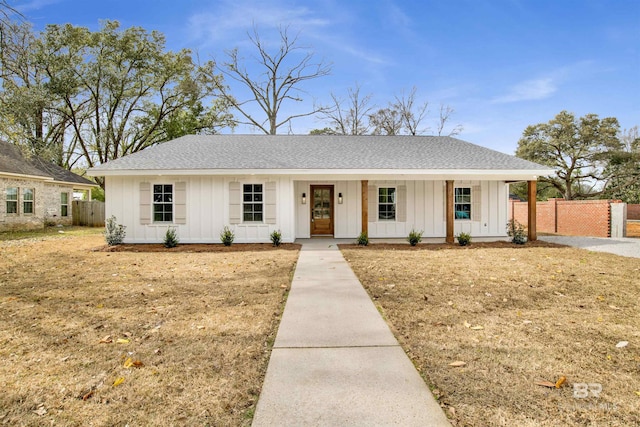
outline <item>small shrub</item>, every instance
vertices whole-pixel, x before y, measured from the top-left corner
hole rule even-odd
[[[368,246],[369,242],[368,235],[368,233],[363,231],[364,232],[361,232],[356,241],[357,245],[362,246]]]
[[[419,232],[413,229],[410,232],[408,238],[407,236],[407,241],[409,242],[411,246],[415,246],[420,242],[422,241],[422,237],[423,231],[419,231]]]
[[[470,244],[472,239],[470,234],[469,233],[461,232],[456,237],[460,246],[466,246]]]
[[[167,248],[173,248],[177,246],[179,242],[178,234],[176,229],[177,228],[169,226],[165,234],[164,241],[164,246]]]
[[[511,219],[507,224],[507,233],[513,243],[522,245],[527,242],[527,238],[524,226],[515,219]]]
[[[228,226],[225,226],[221,232],[220,235],[220,239],[224,246],[231,246],[235,238],[235,234],[232,232]]]
[[[278,231],[273,231],[270,235],[271,243],[272,241],[273,246],[278,247],[281,245],[282,241],[282,236],[280,230],[276,230]]]
[[[113,246],[122,244],[126,235],[125,231],[126,227],[120,224],[117,224],[117,220],[115,216],[112,216],[106,220],[104,234],[106,242],[109,246]]]

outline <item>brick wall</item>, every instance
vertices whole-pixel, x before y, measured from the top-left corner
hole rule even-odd
[[[594,200],[566,201],[562,199],[550,199],[544,202],[537,202],[536,211],[536,217],[537,233],[550,233],[573,236],[610,237],[610,204],[620,202],[616,200]],[[527,202],[510,201],[509,215],[525,226],[528,221],[528,206]]]
[[[47,225],[53,225],[57,224],[72,225],[72,207],[73,191],[72,186],[55,183],[46,183],[42,181],[17,178],[9,178],[1,177],[0,182],[0,231],[40,229]],[[6,188],[18,188],[18,212],[10,214],[6,213]],[[34,196],[33,213],[25,213],[23,207],[25,189],[34,189]],[[68,214],[65,218],[61,214],[61,195],[64,191],[68,194]]]
[[[627,220],[640,220],[640,204],[628,204],[627,207]]]

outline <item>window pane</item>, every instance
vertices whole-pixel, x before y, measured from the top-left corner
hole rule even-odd
[[[63,204],[67,204],[68,202],[68,193],[61,193],[61,203]]]
[[[18,198],[18,189],[16,188],[7,188],[6,193],[6,199],[9,200],[17,200]]]
[[[6,210],[7,214],[13,214],[17,213],[17,201],[7,201],[6,204]]]
[[[24,189],[23,192],[23,199],[26,201],[32,201],[33,199],[33,189]]]
[[[154,192],[153,197],[153,201],[154,222],[171,222],[173,219],[172,213],[173,209],[172,201],[173,201],[173,184],[158,184],[153,186]]]
[[[262,203],[263,199],[262,188],[262,184],[243,184],[243,221],[262,221],[262,213],[263,207]]]

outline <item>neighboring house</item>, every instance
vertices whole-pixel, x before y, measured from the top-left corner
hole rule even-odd
[[[549,168],[450,137],[376,136],[213,135],[209,136],[185,136],[89,169],[89,176],[105,176],[106,217],[113,215],[126,227],[126,243],[161,242],[169,225],[176,227],[182,243],[219,242],[220,231],[227,225],[235,232],[236,242],[269,242],[270,233],[280,229],[284,243],[316,236],[332,236],[336,238],[355,238],[364,230],[370,238],[405,238],[412,229],[424,231],[424,237],[438,237],[453,241],[454,234],[468,231],[473,237],[504,238],[507,223],[508,182],[528,181],[534,190],[537,176],[553,173]]]
[[[72,225],[72,203],[74,190],[88,191],[97,184],[36,156],[25,156],[19,147],[10,143],[0,141],[0,231],[44,228],[45,224],[50,225],[57,224]]]

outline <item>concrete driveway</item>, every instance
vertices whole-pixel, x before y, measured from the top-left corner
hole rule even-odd
[[[576,247],[599,252],[605,252],[628,257],[640,258],[640,239],[628,238],[600,238],[590,237],[568,236],[538,236],[539,240]]]

